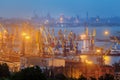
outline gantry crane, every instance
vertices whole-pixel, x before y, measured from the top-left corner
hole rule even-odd
[[[2,24],[0,24],[0,35],[1,45],[1,49],[3,52],[3,46],[5,49],[4,43],[6,43],[6,41],[5,41],[7,37],[7,33],[8,33],[6,29],[4,28]]]
[[[45,51],[49,54],[54,54],[53,47],[55,46],[51,46],[52,42],[54,45],[55,41],[56,43],[54,35],[52,36],[48,30],[43,26],[41,27],[40,28],[38,37],[39,41],[39,52],[44,54],[45,52]]]

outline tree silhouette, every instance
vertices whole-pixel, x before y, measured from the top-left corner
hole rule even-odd
[[[114,80],[114,76],[110,74],[106,74],[104,75],[99,77],[98,80]]]
[[[92,77],[90,77],[90,80],[96,80],[96,78]]]
[[[104,80],[103,76],[101,76],[97,79],[100,80]]]
[[[8,65],[5,63],[1,64],[0,65],[0,78],[6,78],[10,77],[10,73]]]
[[[82,75],[77,79],[80,80],[87,80],[87,78]]]
[[[11,80],[47,80],[44,74],[43,74],[41,69],[37,66],[33,67],[29,67],[22,70],[18,72],[13,75]]]
[[[57,74],[56,76],[55,74],[55,79],[58,80],[67,80],[67,79],[64,74]]]
[[[120,72],[120,63],[114,63],[113,65],[115,69],[115,72]]]
[[[114,80],[114,76],[110,74],[105,74],[104,80]]]

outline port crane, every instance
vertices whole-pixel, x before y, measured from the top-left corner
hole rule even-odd
[[[47,53],[48,55],[51,54],[49,55],[54,54],[53,48],[56,42],[54,34],[54,30],[51,35],[50,31],[49,33],[49,29],[48,31],[43,25],[42,27],[40,27],[38,38],[39,42],[38,40],[39,44],[39,53],[43,53],[44,56],[44,53]]]
[[[0,36],[1,44],[0,48],[1,46],[1,51],[3,51],[3,45],[5,49],[5,45],[7,37],[8,32],[7,31],[3,26],[4,25],[0,24]]]

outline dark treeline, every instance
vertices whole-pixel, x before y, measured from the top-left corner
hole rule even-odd
[[[77,79],[73,78],[69,78],[64,75],[65,74],[60,73],[55,75],[53,73],[49,73],[52,75],[48,75],[47,68],[44,72],[41,68],[40,70],[40,67],[36,66],[32,67],[28,67],[17,72],[12,72],[12,74],[9,70],[9,69],[8,65],[4,63],[5,64],[0,64],[0,80],[88,80],[84,75],[79,75],[81,76]],[[113,75],[109,74],[106,74],[100,77],[99,78],[98,80],[115,80]],[[93,77],[89,77],[89,80],[93,80],[97,80],[97,79]]]

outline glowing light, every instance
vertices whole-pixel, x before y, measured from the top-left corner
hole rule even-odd
[[[7,33],[6,29],[5,31],[4,29],[4,33]]]
[[[89,64],[93,64],[93,62],[91,61],[86,60],[86,63]]]
[[[61,16],[60,19],[61,23],[63,20],[63,18]]]
[[[84,62],[87,58],[87,56],[85,55],[81,55],[80,57],[82,62]]]
[[[108,56],[104,56],[103,58],[105,62],[105,64],[110,64],[111,60],[112,59]]]
[[[28,39],[26,40],[30,39],[30,36],[25,36],[25,39]]]
[[[28,35],[24,32],[23,31],[22,36],[25,36]]]
[[[99,49],[97,49],[96,52],[99,53],[102,51]]]
[[[83,34],[80,36],[82,40],[86,38],[86,36],[87,35]]]
[[[30,39],[30,37],[27,33],[23,32],[22,34],[23,38],[28,39],[26,40]]]
[[[104,34],[105,35],[109,35],[109,31],[105,31]]]

